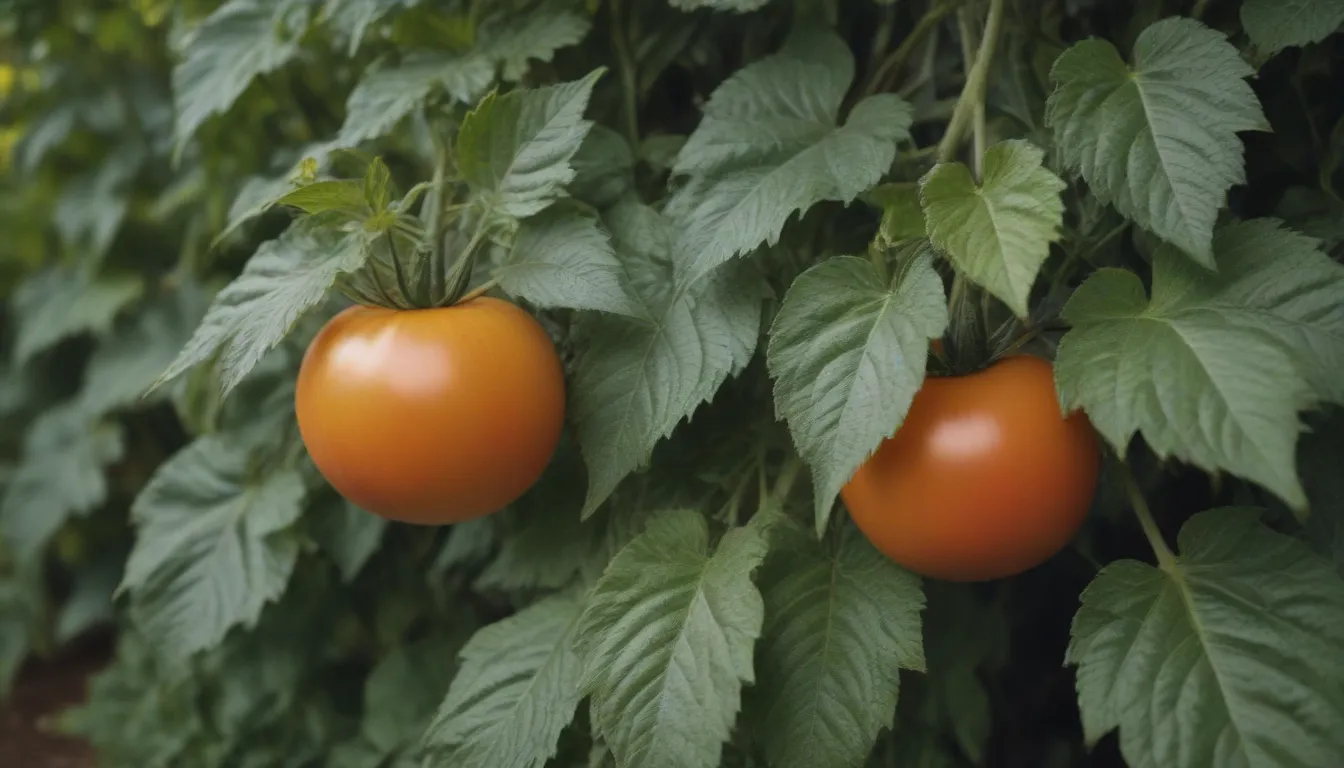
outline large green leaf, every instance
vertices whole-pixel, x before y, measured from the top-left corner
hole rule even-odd
[[[215,298],[189,342],[159,378],[160,382],[166,381],[219,354],[220,386],[225,394],[239,383],[265,353],[279,343],[303,314],[320,303],[339,275],[352,272],[363,264],[368,252],[361,234],[355,233],[338,240],[334,234],[295,225],[279,238],[263,244],[248,262],[241,275],[222,290]]]
[[[605,311],[640,317],[645,312],[629,295],[623,285],[621,265],[617,260],[607,235],[592,217],[553,208],[521,223],[510,257],[493,273],[504,290],[543,308],[557,307]]]
[[[742,683],[754,682],[752,650],[763,624],[763,601],[750,577],[765,555],[766,545],[759,527],[739,528],[726,533],[712,555],[705,518],[693,511],[672,511],[651,520],[646,530],[618,553],[592,591],[579,623],[576,643],[585,663],[584,690],[591,695],[593,725],[615,756],[618,768],[718,768],[723,743],[729,738],[739,708]]]
[[[1246,0],[1241,6],[1240,13],[1243,27],[1253,43],[1268,54],[1292,46],[1303,46],[1321,41],[1344,25],[1344,0]]]
[[[1344,751],[1344,583],[1329,565],[1296,541],[1259,525],[1256,510],[1220,509],[1198,514],[1185,524],[1179,536],[1180,556],[1160,569],[1131,560],[1110,563],[1083,593],[1066,661],[1077,666],[1077,687],[1086,739],[1093,743],[1115,727],[1120,729],[1120,749],[1133,768],[1213,768],[1217,766],[1327,766]]]
[[[878,182],[893,162],[897,142],[907,136],[913,114],[909,106],[892,94],[882,94],[859,101],[843,126],[837,123],[840,106],[854,75],[854,60],[846,44],[831,32],[801,32],[778,53],[743,68],[717,88],[706,105],[704,119],[682,149],[673,171],[692,176],[674,204],[682,230],[678,245],[678,281],[687,286],[731,258],[777,242],[789,217],[825,200],[849,202]]]
[[[200,437],[161,466],[135,500],[131,514],[138,533],[121,588],[130,592],[135,619],[167,656],[181,658],[218,644],[233,626],[254,626],[265,605],[284,592],[298,555],[301,540],[292,527],[300,516],[306,488],[298,471],[271,463],[261,468],[252,468],[249,453],[226,433]]]
[[[1027,316],[1029,296],[1039,270],[1049,255],[1050,244],[1059,239],[1063,222],[1063,204],[1060,193],[1067,185],[1043,165],[1044,151],[1027,142],[1014,140],[998,143],[985,151],[983,181],[977,185],[966,165],[959,163],[938,164],[921,181],[921,194],[930,240],[947,253],[958,270],[1005,302],[1020,317]]]
[[[373,669],[365,683],[364,698],[364,720],[361,729],[368,743],[384,756],[413,749],[422,738],[435,713],[435,709],[448,687],[454,670],[453,652],[460,643],[450,643],[447,638],[432,635],[415,643],[393,649]]]
[[[1315,400],[1309,382],[1316,380],[1326,396],[1338,396],[1339,383],[1330,375],[1344,356],[1340,302],[1344,296],[1343,269],[1312,249],[1312,241],[1279,228],[1274,220],[1254,220],[1221,228],[1215,240],[1219,271],[1215,276],[1183,258],[1173,247],[1154,253],[1153,295],[1149,301],[1137,275],[1118,269],[1101,269],[1079,288],[1063,311],[1073,328],[1060,343],[1055,374],[1064,407],[1085,409],[1094,425],[1122,455],[1136,430],[1160,456],[1173,455],[1208,470],[1226,470],[1264,485],[1297,509],[1306,502],[1292,459],[1300,427],[1297,413]]]
[[[200,125],[213,114],[225,112],[257,76],[276,70],[293,58],[299,51],[297,36],[306,20],[303,3],[290,0],[267,2],[260,0],[230,0],[208,17],[195,32],[186,48],[186,58],[173,70],[173,86],[176,114],[175,135],[179,147],[190,139]],[[291,24],[300,28],[287,30]]]
[[[932,266],[931,254],[925,251],[907,256],[892,279],[885,284],[870,261],[851,257],[832,259],[809,269],[793,282],[771,327],[768,354],[769,369],[774,379],[776,410],[788,423],[799,452],[813,469],[817,530],[824,530],[835,496],[862,463],[898,428],[923,380],[930,339],[941,336],[949,320],[942,282]]]
[[[456,152],[461,173],[470,184],[488,214],[518,218],[536,215],[564,193],[563,189],[576,175],[569,161],[575,155],[592,125],[583,115],[593,88],[604,70],[597,70],[580,80],[536,89],[521,89],[502,95],[490,94],[464,119],[457,137]]]
[[[188,282],[146,304],[137,314],[118,323],[113,332],[95,351],[89,361],[80,395],[80,406],[91,416],[143,403],[146,391],[173,361],[204,314],[207,298],[199,285]]]
[[[586,37],[593,23],[588,16],[575,11],[566,0],[554,0],[537,6],[532,6],[515,15],[501,14],[482,22],[477,49],[499,71],[500,77],[507,82],[519,82],[528,74],[533,61],[550,62],[557,51],[578,44]]]
[[[350,146],[387,134],[403,118],[425,102],[436,87],[441,88],[455,100],[469,104],[490,86],[495,70],[489,60],[479,55],[436,52],[417,52],[410,55],[397,66],[372,70],[364,75],[347,100],[347,115],[337,140],[340,145]]]
[[[377,549],[387,528],[387,520],[358,508],[347,500],[334,496],[318,506],[310,516],[314,527],[313,536],[335,563],[346,582],[353,581]]]
[[[13,299],[18,328],[13,351],[15,362],[20,365],[66,338],[86,332],[101,336],[110,331],[118,314],[140,297],[144,289],[143,279],[135,275],[96,277],[80,268],[50,267],[34,274],[22,283],[15,293]]]
[[[368,28],[380,19],[397,8],[411,7],[418,4],[421,0],[326,0],[322,13],[323,17],[345,35],[348,41],[347,53],[353,56],[362,43]]]
[[[606,315],[590,315],[575,331],[583,340],[576,366],[571,408],[589,474],[589,490],[583,513],[586,518],[606,499],[624,477],[647,460],[655,444],[717,391],[727,377],[740,371],[753,355],[759,334],[762,290],[760,279],[749,267],[722,271],[685,292],[671,292],[672,268],[665,251],[672,239],[669,222],[652,209],[630,202],[608,217],[616,247],[629,276],[629,282],[649,311],[649,319]]]
[[[1127,66],[1110,42],[1095,37],[1075,44],[1056,59],[1050,75],[1056,86],[1047,103],[1047,118],[1066,166],[1081,172],[1094,194],[1145,228],[1181,248],[1205,266],[1213,267],[1211,240],[1216,217],[1231,186],[1246,181],[1238,132],[1270,129],[1255,95],[1244,79],[1254,72],[1222,34],[1190,19],[1172,17],[1145,28],[1135,41],[1132,66]]]
[[[461,651],[461,668],[425,737],[429,758],[428,765],[456,768],[541,768],[554,753],[561,731],[570,723],[581,696],[580,683],[583,667],[573,648],[574,634],[583,604],[581,591],[572,590],[545,598],[514,615],[478,631]]]
[[[924,670],[920,614],[925,604],[919,578],[901,569],[879,552],[853,527],[846,527],[836,543],[818,540],[799,526],[785,522],[774,529],[775,543],[759,579],[766,605],[766,621],[757,657],[759,684],[748,692],[748,704],[759,741],[774,767],[783,768],[843,768],[862,764],[880,730],[891,724],[896,707],[901,669]]]
[[[119,424],[103,422],[90,416],[76,403],[67,403],[46,411],[33,422],[25,436],[22,459],[7,483],[0,501],[0,536],[22,561],[33,561],[41,557],[49,540],[71,516],[87,514],[104,502],[108,493],[108,484],[104,474],[105,467],[122,458],[125,446]]]

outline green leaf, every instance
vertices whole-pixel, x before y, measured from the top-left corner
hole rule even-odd
[[[1136,38],[1132,66],[1126,66],[1111,43],[1094,37],[1074,45],[1057,58],[1050,75],[1057,87],[1047,101],[1047,118],[1066,166],[1081,173],[1095,195],[1129,218],[1190,254],[1200,264],[1213,267],[1211,240],[1216,217],[1232,185],[1246,182],[1238,131],[1270,129],[1253,91],[1244,79],[1254,73],[1222,34],[1188,18],[1167,18],[1150,25]]]
[[[278,344],[303,314],[321,302],[339,275],[356,271],[368,257],[359,235],[349,235],[337,241],[333,233],[293,226],[279,238],[263,244],[249,261],[241,274],[217,295],[190,341],[159,379],[161,384],[220,353],[220,387],[226,395],[267,352]]]
[[[73,573],[70,591],[59,611],[55,627],[55,640],[62,644],[70,642],[92,627],[115,619],[113,597],[121,577],[123,552],[110,548],[94,556],[93,562],[83,565]]]
[[[333,497],[313,512],[314,537],[337,566],[346,583],[353,581],[377,549],[387,527],[387,519],[367,512],[340,497]]]
[[[118,323],[111,335],[95,349],[86,369],[84,384],[79,396],[81,409],[92,417],[145,402],[146,392],[165,368],[170,365],[204,314],[207,298],[199,285],[184,281],[172,293],[158,297],[143,307],[139,313]]]
[[[256,76],[276,70],[295,57],[299,50],[297,36],[284,36],[287,16],[302,5],[291,0],[264,2],[260,0],[230,0],[211,14],[199,27],[187,47],[185,59],[174,68],[172,79],[176,114],[175,136],[179,149],[211,115],[226,112]]]
[[[813,469],[816,531],[824,531],[835,496],[857,469],[899,427],[923,381],[930,339],[941,336],[949,320],[942,282],[932,265],[931,253],[925,250],[906,258],[895,277],[886,285],[869,261],[852,257],[834,258],[809,269],[793,282],[771,327],[767,360],[775,385],[776,412],[787,421],[800,454]]]
[[[504,95],[490,94],[464,119],[457,137],[456,152],[461,173],[470,184],[484,209],[491,214],[519,218],[535,215],[563,195],[563,188],[575,177],[570,162],[593,124],[582,117],[594,86],[604,70],[598,69],[581,80],[535,89],[519,89]]]
[[[1294,468],[1294,446],[1300,430],[1297,413],[1314,401],[1306,372],[1325,377],[1319,354],[1329,364],[1340,359],[1339,324],[1340,268],[1308,248],[1306,239],[1279,229],[1273,220],[1256,220],[1219,229],[1215,242],[1220,272],[1215,276],[1192,264],[1170,246],[1154,253],[1152,300],[1147,299],[1142,283],[1134,273],[1116,269],[1100,269],[1075,292],[1062,313],[1074,327],[1060,342],[1055,375],[1064,408],[1083,407],[1091,421],[1121,455],[1137,430],[1160,456],[1173,455],[1210,471],[1224,469],[1265,486],[1298,510],[1306,501]]]
[[[1323,40],[1344,24],[1344,0],[1245,0],[1240,9],[1242,24],[1251,41],[1265,53],[1270,54],[1291,46],[1303,46]]]
[[[421,51],[409,54],[398,66],[372,70],[363,76],[348,98],[346,118],[336,142],[343,146],[352,146],[387,134],[407,115],[423,104],[436,88],[441,88],[456,101],[470,103],[489,87],[495,71],[489,60],[479,55]]]
[[[575,176],[568,188],[572,196],[598,209],[605,209],[615,204],[635,186],[634,168],[636,164],[636,158],[629,144],[621,134],[597,123],[592,128],[571,161]]]
[[[620,768],[716,768],[738,713],[742,684],[754,682],[752,648],[763,627],[763,601],[750,577],[767,551],[759,528],[737,528],[726,533],[711,556],[707,521],[696,511],[675,511],[662,514],[615,557],[593,590],[579,623],[576,644],[585,663],[584,691],[591,695],[595,732],[605,739]]]
[[[363,734],[384,756],[415,746],[434,716],[436,707],[452,679],[453,665],[452,652],[460,642],[447,649],[446,638],[431,636],[412,644],[394,648],[374,667],[365,684]]]
[[[573,590],[549,596],[510,617],[477,631],[461,652],[461,667],[424,739],[432,764],[460,768],[540,768],[555,754],[560,733],[570,722],[581,697],[580,682],[583,667],[573,648],[574,633],[583,607],[582,592]]]
[[[590,18],[565,7],[565,0],[556,0],[514,15],[500,15],[483,22],[480,35],[479,53],[499,69],[501,78],[507,82],[520,82],[529,72],[532,61],[551,62],[556,51],[578,44],[586,37],[592,25]]]
[[[897,142],[907,137],[912,118],[911,107],[892,94],[881,94],[862,100],[853,109],[844,125],[838,125],[838,111],[854,75],[854,62],[847,45],[833,33],[804,32],[791,39],[780,52],[745,67],[717,88],[706,105],[704,119],[680,152],[674,172],[693,176],[670,207],[680,211],[677,280],[687,286],[734,256],[749,252],[763,243],[776,244],[789,217],[825,200],[849,202],[878,182],[893,162]]]
[[[1286,228],[1277,219],[1263,218],[1221,226],[1215,233],[1213,245],[1219,272],[1217,279],[1202,279],[1201,286],[1219,286],[1205,302],[1219,311],[1227,321],[1272,334],[1294,360],[1320,398],[1344,405],[1344,304],[1344,268],[1318,249],[1319,241]]]
[[[497,521],[492,517],[484,517],[452,525],[444,543],[431,568],[431,577],[435,578],[452,568],[473,565],[487,558],[495,545]]]
[[[1043,165],[1044,151],[1025,141],[1011,140],[995,144],[985,152],[983,181],[977,185],[968,168],[959,162],[935,165],[921,180],[921,194],[930,240],[949,255],[954,265],[971,280],[1005,302],[1020,317],[1026,317],[1032,287],[1053,243],[1060,239],[1064,208],[1060,194],[1067,185]]]
[[[543,308],[556,307],[604,311],[633,316],[644,315],[643,309],[631,299],[622,283],[622,271],[608,238],[593,218],[568,211],[559,211],[554,208],[522,222],[509,259],[493,273],[504,290]]]
[[[327,0],[322,12],[322,16],[344,34],[348,40],[347,54],[352,57],[358,50],[369,27],[395,9],[412,7],[418,4],[421,0]]]
[[[571,408],[583,454],[589,469],[589,489],[582,516],[586,517],[596,510],[624,477],[648,459],[656,443],[716,392],[728,376],[743,369],[754,353],[760,326],[762,287],[759,276],[745,263],[741,269],[725,270],[685,292],[671,292],[672,270],[665,250],[672,238],[669,222],[653,210],[631,202],[608,219],[631,286],[650,310],[650,319],[605,315],[588,316],[574,329],[579,339]]]
[[[879,233],[887,245],[892,245],[913,239],[925,238],[927,234],[927,225],[919,195],[919,185],[910,181],[878,185],[866,195],[869,202],[882,209],[883,215]]]
[[[36,273],[20,285],[13,298],[18,328],[13,351],[15,363],[21,365],[64,339],[86,332],[101,336],[110,331],[117,315],[141,296],[144,289],[143,279],[136,275],[96,277],[79,268],[52,267]]]
[[[773,529],[776,540],[760,577],[767,618],[757,654],[758,685],[748,693],[754,728],[771,765],[780,768],[843,768],[862,764],[881,729],[891,725],[897,701],[901,669],[924,670],[920,614],[925,604],[919,578],[900,568],[879,552],[852,526],[846,527],[837,544],[821,542],[797,525],[786,523]]]
[[[297,187],[273,199],[273,204],[294,207],[310,215],[334,211],[346,212],[361,218],[368,215],[363,182],[347,179],[323,180]]]
[[[473,583],[473,589],[513,592],[560,588],[570,583],[584,567],[592,565],[589,557],[597,551],[607,527],[594,520],[585,524],[572,512],[582,503],[584,490],[580,470],[576,461],[553,464],[536,487],[502,515],[499,551]]]
[[[72,515],[86,515],[104,502],[109,491],[103,469],[122,458],[124,451],[122,431],[118,424],[102,422],[91,417],[75,404],[66,403],[46,411],[33,422],[25,436],[22,459],[7,483],[0,501],[0,534],[21,561],[30,562],[40,558],[51,538]]]
[[[1067,662],[1078,666],[1077,685],[1085,735],[1090,744],[1118,726],[1122,754],[1133,768],[1201,768],[1226,765],[1257,766],[1325,766],[1344,754],[1344,649],[1344,580],[1300,543],[1257,524],[1257,510],[1221,509],[1200,513],[1187,522],[1179,535],[1180,557],[1161,570],[1129,559],[1109,564],[1083,593],[1081,606],[1074,620]]]
[[[227,434],[212,434],[197,439],[161,466],[135,500],[130,513],[138,533],[121,588],[130,592],[135,620],[169,657],[182,658],[219,643],[231,627],[254,627],[265,604],[277,599],[284,591],[298,556],[300,538],[291,528],[300,516],[306,490],[299,472],[270,463],[262,472],[251,471],[248,452]]]

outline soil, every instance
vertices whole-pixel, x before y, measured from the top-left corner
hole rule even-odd
[[[44,660],[30,660],[19,674],[9,698],[0,702],[0,765],[9,768],[96,768],[97,761],[93,749],[83,741],[53,732],[51,720],[62,710],[85,700],[88,678],[106,664],[110,656],[110,641],[104,637],[92,637],[78,642],[56,658]]]

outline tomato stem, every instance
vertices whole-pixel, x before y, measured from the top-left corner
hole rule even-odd
[[[1004,0],[991,0],[986,20],[984,33],[973,61],[966,61],[967,71],[966,81],[944,135],[938,146],[938,163],[952,162],[967,124],[972,118],[978,104],[983,108],[989,69],[992,65],[1004,11]]]
[[[638,153],[640,144],[640,134],[638,122],[638,86],[636,64],[634,58],[631,54],[622,21],[621,12],[622,4],[621,0],[613,0],[610,4],[610,17],[612,45],[617,57],[619,75],[621,80],[626,133],[632,150]]]
[[[1178,559],[1166,543],[1138,484],[1129,468],[1124,465],[1123,472],[1127,493],[1136,516],[1147,539],[1155,554],[1160,568],[1170,574],[1178,567]]]
[[[942,20],[963,4],[966,0],[948,0],[936,4],[924,13],[910,33],[905,37],[895,51],[886,58],[870,78],[867,86],[863,92],[864,98],[884,90],[891,84],[885,82],[899,72],[913,53],[938,27]]]
[[[484,295],[499,284],[499,279],[493,277],[476,288],[468,292],[459,299],[453,303],[456,305],[463,304]]]

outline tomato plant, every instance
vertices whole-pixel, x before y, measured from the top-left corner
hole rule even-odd
[[[1344,756],[1344,486],[1344,186],[1344,6],[1336,0],[143,0],[10,0],[0,23],[0,685],[43,688],[38,673],[100,636],[113,648],[82,702],[52,721],[114,766],[397,768],[893,768],[919,765],[1329,768]]]
[[[1060,415],[1050,365],[1037,357],[1012,357],[967,377],[926,377],[900,428],[855,473],[840,493],[854,521],[879,550],[921,575],[956,581],[1004,578],[1034,567],[1063,549],[1082,526],[1094,495],[1100,455],[1094,433],[1082,414]]]

